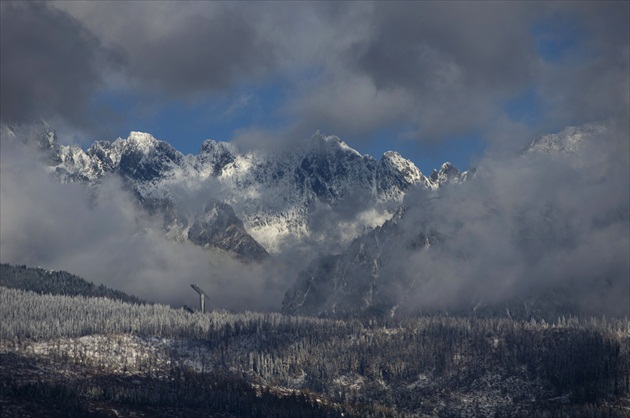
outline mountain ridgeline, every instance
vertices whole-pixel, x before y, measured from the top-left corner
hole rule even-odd
[[[281,308],[284,313],[341,318],[436,313],[552,319],[562,315],[610,313],[614,315],[627,313],[628,237],[628,190],[618,176],[623,159],[609,159],[597,142],[612,140],[605,123],[568,128],[560,133],[540,136],[511,158],[482,160],[477,168],[462,172],[448,162],[426,177],[413,163],[391,150],[378,159],[355,151],[337,137],[318,134],[283,149],[239,150],[237,144],[206,140],[197,155],[183,155],[166,142],[145,133],[132,132],[127,139],[94,142],[87,150],[60,144],[51,130],[24,132],[3,127],[3,138],[36,146],[49,170],[62,182],[82,183],[95,193],[109,193],[102,185],[114,178],[132,196],[138,209],[158,224],[163,238],[191,243],[215,254],[228,254],[244,264],[273,267],[277,260],[291,260],[291,277],[271,284],[286,290]],[[597,205],[588,196],[587,190],[599,198]]]
[[[103,285],[96,285],[80,277],[64,271],[53,271],[39,268],[24,266],[15,266],[2,263],[0,266],[0,286],[43,294],[73,296],[96,297],[103,297],[129,303],[137,304],[145,302],[135,296],[129,295],[121,291],[109,288]]]
[[[403,315],[425,313],[472,315],[480,317],[504,316],[528,320],[533,317],[551,320],[561,315],[599,314],[624,315],[628,313],[628,258],[629,210],[627,185],[613,179],[619,174],[619,166],[604,163],[598,141],[610,141],[606,125],[587,125],[579,128],[571,127],[557,134],[539,136],[511,160],[494,161],[463,174],[449,164],[430,176],[433,183],[443,185],[453,178],[460,184],[456,187],[441,187],[430,194],[418,189],[408,191],[398,212],[382,225],[353,240],[343,251],[318,257],[302,272],[283,300],[282,309],[285,313],[341,318]],[[590,190],[597,196],[604,183],[614,198],[603,197],[596,203],[582,190]]]
[[[130,260],[135,269],[110,268],[124,289],[165,286],[165,292],[190,291],[189,278],[211,276],[201,286],[208,292],[211,306],[208,312],[150,303],[66,273],[0,264],[0,402],[3,416],[136,416],[385,417],[447,416],[626,417],[630,408],[630,325],[628,320],[630,221],[630,192],[619,174],[625,160],[604,155],[599,141],[610,140],[606,128],[596,124],[538,137],[520,153],[505,161],[485,160],[476,169],[462,172],[447,162],[428,177],[394,151],[377,160],[357,153],[337,138],[318,135],[282,152],[259,151],[239,152],[234,144],[206,140],[199,154],[185,156],[148,134],[132,133],[128,139],[95,142],[87,151],[59,144],[51,132],[31,134],[25,142],[38,148],[47,170],[39,173],[47,188],[80,190],[62,210],[36,212],[45,215],[70,212],[84,223],[66,222],[45,242],[65,248],[60,232],[88,227],[104,198],[115,197],[107,210],[122,208],[114,217],[98,217],[106,227],[119,226],[106,238],[120,246],[120,230],[133,239],[115,261]],[[217,298],[250,296],[240,313],[217,309]],[[271,313],[243,311],[270,293],[276,295]],[[88,229],[89,255],[101,259],[100,229]],[[18,237],[40,239],[40,222],[21,229]],[[19,132],[3,129],[3,141],[22,137]],[[266,282],[265,274],[284,278]],[[116,223],[123,213],[128,219],[120,226]]]
[[[24,138],[44,152],[45,162],[62,182],[81,182],[96,186],[108,176],[119,178],[146,212],[163,219],[163,229],[170,237],[180,240],[188,240],[197,245],[226,251],[245,261],[261,261],[270,254],[278,254],[299,244],[311,253],[339,251],[353,239],[385,221],[397,210],[407,190],[417,187],[433,191],[449,181],[459,181],[466,176],[448,164],[429,178],[423,175],[413,163],[392,151],[385,153],[379,161],[367,155],[361,155],[338,138],[318,134],[288,150],[239,152],[235,144],[205,140],[198,155],[183,155],[169,144],[144,133],[132,132],[128,138],[114,141],[97,141],[85,151],[77,146],[61,145],[52,131],[23,135],[5,127],[2,136]],[[222,216],[207,216],[211,212]]]

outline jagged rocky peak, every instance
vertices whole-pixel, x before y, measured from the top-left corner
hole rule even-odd
[[[402,157],[398,152],[392,151],[386,151],[381,158],[381,165],[388,171],[392,173],[399,173],[399,178],[405,183],[409,185],[414,184],[419,184],[424,180],[424,176],[420,170],[416,167],[414,163]]]
[[[138,132],[132,131],[126,140],[127,144],[126,143],[125,151],[129,152],[134,151],[139,151],[146,155],[161,154],[172,160],[179,160],[183,155],[173,147],[167,141],[158,140],[148,133]]]
[[[349,154],[355,156],[361,157],[360,153],[346,144],[345,142],[338,137],[333,135],[325,135],[318,131],[310,138],[309,144],[312,150],[326,153],[331,152],[335,154],[340,152]]]
[[[434,169],[431,174],[430,178],[432,182],[440,186],[445,184],[458,183],[465,179],[465,173],[467,172],[463,173],[458,169],[450,162],[445,162],[441,167],[439,171]]]
[[[127,139],[128,144],[135,146],[138,149],[146,153],[156,146],[157,142],[158,142],[151,134],[137,131],[131,131]]]
[[[308,179],[316,194],[322,197],[326,190],[329,198],[335,199],[340,196],[333,191],[343,183],[359,181],[366,175],[364,172],[367,168],[361,154],[346,144],[336,136],[329,136],[323,135],[318,132],[305,144],[300,163],[296,169],[297,179],[303,181]]]
[[[120,138],[112,143],[108,141],[96,141],[87,149],[87,154],[94,159],[100,161],[104,171],[107,172],[113,172],[120,163],[121,156],[126,142]]]
[[[195,244],[202,247],[215,247],[233,253],[240,259],[244,261],[261,261],[268,257],[266,250],[251,237],[245,229],[243,223],[236,215],[231,206],[212,198],[204,207],[203,214],[196,219],[188,231],[188,239]]]
[[[48,124],[42,123],[43,124],[23,125],[19,125],[11,126],[3,124],[0,131],[0,135],[8,140],[20,142],[28,146],[33,146],[41,152],[46,163],[51,165],[60,163],[59,153],[61,148],[55,131],[50,128]]]
[[[235,157],[238,153],[238,151],[234,144],[228,142],[218,141],[211,139],[206,139],[203,143],[200,149],[200,155],[226,154],[228,154]]]
[[[118,169],[123,176],[129,178],[142,182],[151,181],[170,175],[172,171],[179,167],[183,164],[183,155],[172,147],[169,143],[156,139],[151,135],[147,133],[135,132],[131,132],[126,141],[119,138],[114,143],[112,148],[120,153]]]
[[[209,167],[211,171],[209,174],[218,175],[222,173],[223,168],[229,164],[234,162],[238,154],[237,148],[232,143],[220,142],[209,139],[204,142],[197,157],[197,169],[201,170],[205,167]]]
[[[279,253],[300,243],[309,252],[337,250],[346,245],[360,233],[380,225],[391,216],[402,202],[409,187],[432,189],[437,188],[413,163],[395,152],[387,152],[379,161],[368,155],[362,155],[336,136],[317,133],[310,138],[280,149],[252,150],[241,152],[233,143],[207,140],[203,143],[198,154],[185,156],[168,144],[148,133],[134,131],[125,139],[95,142],[84,152],[80,147],[59,145],[53,136],[42,143],[51,144],[49,164],[61,181],[98,183],[103,176],[119,176],[143,208],[152,215],[164,215],[164,229],[174,237],[188,238],[188,226],[199,220],[197,226],[208,231],[210,221],[221,223],[221,217],[210,219],[207,215],[192,214],[177,200],[182,197],[198,201],[197,194],[211,190],[211,197],[228,204],[242,224],[226,223],[235,234],[232,242],[215,246],[237,250],[250,247],[256,254],[261,252],[252,242],[254,237],[267,251]],[[215,241],[195,239],[202,247]],[[348,207],[359,207],[355,214],[349,212]],[[234,243],[239,239],[244,240],[242,247]],[[339,233],[330,234],[331,228]]]

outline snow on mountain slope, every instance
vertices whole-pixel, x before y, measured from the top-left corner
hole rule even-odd
[[[77,146],[60,145],[54,134],[45,129],[37,135],[29,134],[47,156],[46,162],[61,181],[98,185],[104,176],[116,175],[121,177],[125,186],[134,193],[139,203],[151,214],[163,217],[163,228],[170,237],[180,240],[188,239],[191,226],[204,215],[204,208],[211,200],[221,202],[231,207],[243,224],[243,229],[270,253],[280,253],[298,248],[305,254],[341,250],[356,237],[385,222],[397,210],[409,188],[436,190],[444,180],[433,181],[422,174],[414,164],[395,152],[386,152],[379,161],[368,155],[362,155],[338,138],[317,133],[289,150],[279,151],[260,150],[240,152],[234,144],[209,140],[202,144],[199,154],[185,156],[164,141],[159,140],[147,133],[131,132],[128,138],[95,142],[85,151]],[[208,242],[202,245],[222,246]],[[246,245],[233,248],[254,248]]]
[[[439,190],[433,194],[408,193],[402,209],[387,222],[352,241],[343,251],[327,253],[312,261],[308,268],[300,272],[294,285],[286,293],[282,305],[283,313],[344,318],[357,316],[390,315],[397,310],[422,309],[453,306],[473,310],[487,302],[504,301],[504,306],[521,306],[529,296],[548,313],[579,305],[581,287],[593,286],[591,294],[603,294],[614,300],[615,286],[627,281],[627,254],[614,262],[608,251],[603,257],[596,251],[582,252],[602,236],[602,246],[614,241],[616,249],[628,244],[617,237],[617,231],[627,230],[628,224],[618,214],[627,213],[627,200],[611,198],[613,210],[605,204],[589,204],[591,199],[579,190],[600,190],[604,176],[593,176],[603,170],[597,159],[583,158],[584,145],[595,145],[607,130],[602,124],[568,128],[559,133],[536,138],[528,150],[512,160],[495,161],[478,177],[474,170],[462,174],[448,162],[432,173],[429,185],[438,188],[466,181],[466,185]],[[609,269],[619,263],[621,272],[610,273],[610,284],[601,283],[601,273],[588,275],[594,265]],[[587,267],[578,272],[562,264],[564,259],[570,265],[583,262]],[[558,154],[576,153],[575,158],[557,159]],[[579,285],[573,282],[581,275],[585,275]],[[540,160],[527,158],[537,152]],[[506,266],[505,272],[499,274],[502,265]],[[546,267],[553,260],[553,270]],[[576,210],[578,206],[582,208],[579,217]],[[613,190],[620,192],[616,182]]]
[[[297,243],[309,242],[327,247],[344,245],[359,234],[382,223],[400,203],[407,188],[429,184],[425,176],[410,162],[401,158],[393,159],[386,155],[379,161],[369,156],[362,156],[337,138],[315,135],[310,141],[306,141],[295,151],[279,154],[272,154],[268,152],[252,152],[242,155],[222,156],[222,161],[230,161],[215,172],[216,179],[221,186],[219,192],[223,200],[232,205],[250,233],[271,252],[278,252]],[[214,157],[213,162],[221,159]]]
[[[459,183],[465,181],[467,172],[462,173],[455,167],[449,162],[445,162],[441,167],[439,171],[434,169],[430,175],[430,179],[433,185],[441,186],[446,184],[455,183]]]
[[[596,123],[579,126],[570,126],[558,133],[541,135],[536,138],[523,150],[522,154],[529,154],[537,152],[542,152],[551,154],[556,153],[572,153],[576,152],[584,141],[597,135],[604,134],[607,130],[606,124],[602,123]]]
[[[261,261],[266,258],[268,254],[263,247],[259,244],[245,231],[242,221],[237,218],[232,208],[226,204],[215,200],[210,202],[205,206],[203,215],[197,218],[188,231],[188,239],[192,242],[202,247],[210,243],[219,248],[236,254],[239,258],[245,261],[255,260],[256,261]]]
[[[403,207],[391,219],[362,236],[355,239],[343,253],[335,255],[325,255],[313,261],[308,268],[300,273],[294,286],[288,290],[282,303],[282,311],[286,313],[313,316],[336,317],[340,318],[375,315],[380,316],[392,312],[399,303],[399,292],[405,285],[403,275],[396,274],[394,278],[387,278],[387,269],[389,264],[400,256],[401,252],[411,248],[428,247],[430,238],[421,234],[409,240],[402,238],[399,222],[404,213]]]

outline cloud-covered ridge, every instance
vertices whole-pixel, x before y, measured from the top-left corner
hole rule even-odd
[[[566,128],[562,133],[539,137],[524,154],[508,159],[485,158],[472,180],[450,187],[441,188],[437,196],[420,191],[406,195],[404,211],[381,227],[356,240],[341,255],[324,257],[314,262],[285,297],[283,308],[288,312],[333,316],[391,314],[398,309],[407,312],[445,311],[470,312],[481,307],[509,315],[505,307],[525,313],[534,309],[547,318],[556,314],[576,313],[626,315],[630,307],[630,194],[628,186],[627,130],[613,124]]]

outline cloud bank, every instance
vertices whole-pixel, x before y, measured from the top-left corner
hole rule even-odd
[[[503,133],[496,133],[496,126],[502,124],[511,130],[526,125],[528,136],[615,116],[625,116],[628,107],[629,7],[625,2],[486,2],[446,3],[442,2],[256,3],[161,2],[157,4],[110,1],[88,2],[58,1],[50,3],[2,2],[2,121],[10,122],[43,117],[60,119],[70,126],[97,129],[94,118],[116,131],[116,125],[175,103],[186,103],[193,109],[211,99],[238,95],[255,99],[271,86],[280,94],[277,100],[265,104],[264,115],[275,122],[261,128],[256,140],[261,143],[283,136],[295,141],[320,130],[358,141],[370,141],[382,131],[404,127],[399,137],[428,144],[474,132],[490,140],[510,141]],[[112,97],[131,102],[123,111],[94,98]],[[250,139],[257,123],[240,126]],[[221,114],[235,106],[229,99]],[[241,112],[252,112],[245,104]]]
[[[0,68],[1,82],[1,120],[5,123],[24,123],[46,118],[63,120],[79,128],[94,127],[89,104],[95,91],[102,82],[102,70],[116,63],[116,54],[110,54],[97,38],[78,21],[62,11],[52,8],[45,3],[25,2],[3,2],[1,6],[1,36],[2,64]]]
[[[584,141],[579,151],[566,154],[531,153],[525,156],[498,160],[487,157],[480,168],[478,178],[462,185],[445,189],[437,199],[427,200],[425,195],[409,196],[407,212],[401,222],[401,231],[408,231],[400,239],[400,259],[390,263],[394,270],[400,268],[413,285],[414,291],[405,295],[407,307],[455,309],[459,306],[475,303],[493,304],[536,295],[554,299],[559,304],[570,302],[586,313],[627,315],[630,309],[630,202],[627,127],[617,127]],[[412,241],[418,232],[430,236],[434,244],[429,251],[419,252],[406,250],[403,243]]]
[[[186,304],[196,306],[196,295],[189,286],[196,282],[209,294],[209,308],[236,309],[274,310],[278,307],[291,274],[282,262],[272,265],[245,265],[224,254],[204,250],[189,243],[168,240],[161,231],[159,219],[153,219],[135,205],[132,195],[125,191],[117,178],[105,178],[97,189],[88,189],[85,185],[74,183],[61,184],[44,167],[36,151],[4,136],[1,143],[0,163],[3,171],[0,180],[0,199],[2,206],[0,213],[0,261],[13,264],[23,264],[71,272],[98,284],[102,283],[149,300],[180,306]]]

